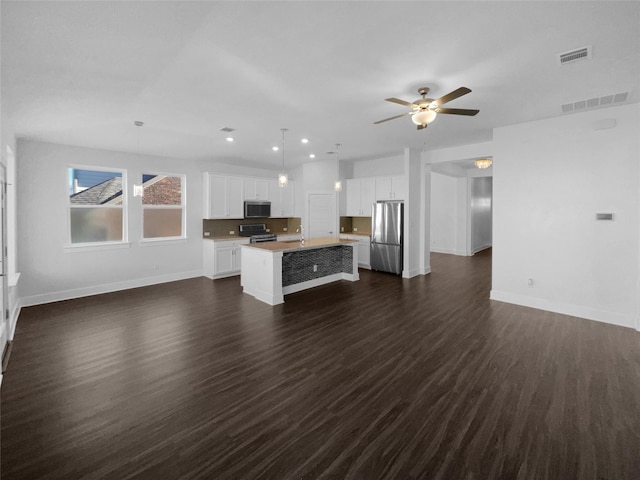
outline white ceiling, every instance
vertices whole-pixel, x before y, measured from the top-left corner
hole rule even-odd
[[[286,162],[289,167],[308,160],[311,151],[321,160],[340,143],[340,159],[352,160],[397,155],[405,147],[430,149],[491,140],[495,127],[562,115],[561,104],[630,91],[626,103],[639,102],[640,56],[640,2],[588,1],[472,2],[337,1],[333,2],[209,1],[15,2],[2,0],[2,118],[13,125],[16,135],[50,142],[130,152],[139,152],[185,159],[211,159],[277,169],[283,158],[270,147],[281,142],[281,127],[287,127]],[[415,101],[420,86],[428,86],[434,99],[464,85],[473,92],[449,103],[449,107],[480,109],[476,117],[441,115],[426,129],[418,132],[408,116],[375,126],[372,122],[404,112],[406,107],[383,101],[390,96]],[[592,44],[593,59],[559,67],[556,54]],[[226,143],[223,127],[235,128],[235,143]],[[142,129],[133,126],[134,119],[146,122]],[[312,141],[306,146],[298,142],[303,135]]]

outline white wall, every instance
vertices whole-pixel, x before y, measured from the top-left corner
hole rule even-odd
[[[493,141],[480,143],[471,144],[429,151],[428,155],[424,155],[429,163],[438,163],[485,157],[493,157]]]
[[[407,173],[401,177],[404,184],[402,189],[406,194],[404,202],[404,230],[403,253],[403,270],[402,274],[404,278],[410,278],[420,274],[424,274],[424,256],[423,252],[428,246],[424,244],[427,239],[423,230],[424,226],[422,218],[427,205],[423,204],[423,197],[421,193],[423,186],[421,152],[407,148],[404,153],[404,166],[403,171]]]
[[[430,219],[431,233],[431,251],[441,253],[446,253],[455,254],[456,252],[457,192],[457,179],[453,177],[433,172],[431,174],[431,215]]]
[[[494,185],[493,276],[491,298],[635,328],[638,316],[640,193],[639,159],[640,155],[640,105],[633,104],[494,129]],[[615,221],[595,221],[595,213],[610,212],[615,215]],[[616,119],[616,128],[600,129],[602,119]],[[532,287],[527,284],[529,277],[534,281]]]
[[[398,156],[379,158],[380,159],[362,160],[353,162],[353,178],[396,175],[400,175],[404,174],[404,154],[399,154]]]
[[[18,201],[18,267],[21,272],[20,291],[23,305],[28,305],[179,279],[202,275],[202,173],[194,162],[158,157],[153,157],[19,140],[17,153],[18,169],[17,189]],[[130,247],[68,252],[68,215],[67,168],[72,164],[127,169],[129,184],[144,171],[186,174],[187,240],[151,246],[142,246],[138,241],[141,235],[141,208],[130,208]],[[140,203],[140,198],[129,197],[130,204]]]

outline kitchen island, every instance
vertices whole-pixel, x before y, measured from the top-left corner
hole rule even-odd
[[[358,266],[357,241],[328,237],[307,239],[303,242],[297,240],[281,242],[270,242],[242,245],[241,284],[244,292],[270,305],[276,305],[284,302],[284,295],[332,282],[340,280],[359,281]]]

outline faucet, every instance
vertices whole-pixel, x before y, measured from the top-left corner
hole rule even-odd
[[[300,225],[296,231],[297,234],[299,232],[301,235],[301,239],[300,241],[301,245],[304,245],[304,229],[302,225]]]

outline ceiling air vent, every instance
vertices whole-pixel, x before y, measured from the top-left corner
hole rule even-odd
[[[622,92],[614,95],[609,95],[587,99],[561,105],[562,111],[564,113],[570,113],[582,110],[609,106],[618,103],[622,103],[627,100],[629,92]]]
[[[236,129],[229,127],[224,127],[219,130],[221,131],[230,133],[228,132],[232,132]]]
[[[584,60],[591,59],[592,55],[592,50],[591,46],[581,48],[568,52],[562,53],[557,55],[558,60],[560,65],[564,65]]]

